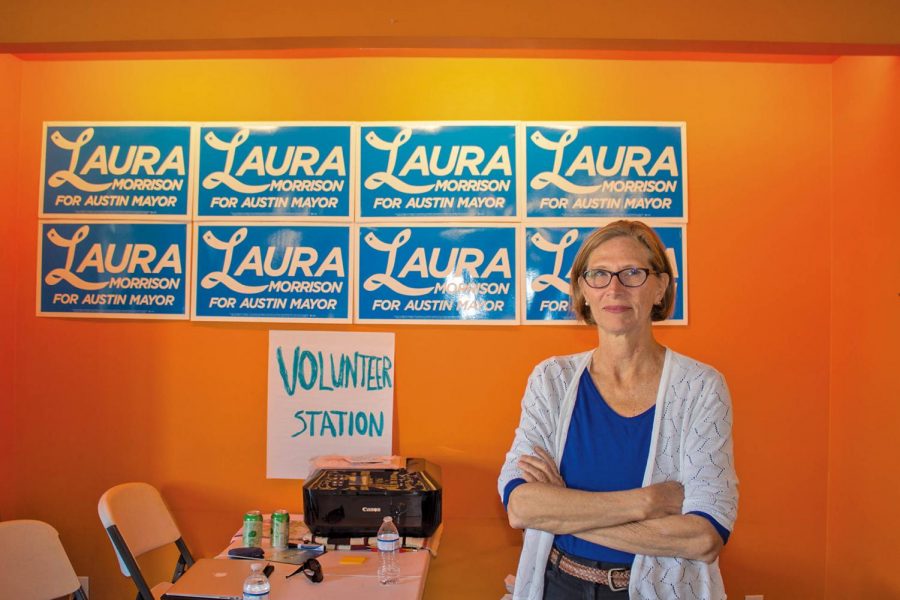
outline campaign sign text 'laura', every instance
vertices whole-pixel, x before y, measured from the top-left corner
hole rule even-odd
[[[196,280],[193,316],[198,318],[256,320],[332,320],[349,321],[349,264],[350,226],[282,225],[201,225],[196,225]]]
[[[188,245],[188,224],[43,222],[40,226],[41,241],[39,314],[74,316],[152,316],[186,317],[186,293]]]
[[[190,127],[186,125],[117,125],[95,124],[91,125],[45,124],[44,157],[42,184],[42,213],[47,216],[91,215],[124,216],[150,215],[171,217],[188,216]]]
[[[681,124],[664,125],[616,124],[603,125],[550,124],[526,126],[526,161],[527,217],[610,217],[686,219],[684,128]]]
[[[360,217],[365,218],[394,217],[514,217],[516,213],[516,127],[512,125],[426,125],[407,124],[395,126],[361,126]]]
[[[595,228],[589,227],[572,226],[527,227],[525,231],[525,322],[558,322],[575,320],[570,305],[570,280],[571,266],[583,241]],[[676,284],[676,294],[674,311],[667,324],[686,324],[686,310],[685,301],[687,285],[687,276],[684,258],[684,226],[658,226],[653,228],[665,246],[667,255],[673,266]]]
[[[198,217],[315,217],[350,218],[350,125],[270,125],[249,124],[234,126],[203,126],[200,130]]]
[[[432,227],[359,227],[358,320],[515,322],[517,293],[515,282],[517,270],[515,248],[517,230],[513,227]]]

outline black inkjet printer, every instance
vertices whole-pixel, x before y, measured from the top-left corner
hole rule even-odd
[[[408,458],[404,468],[394,469],[321,469],[308,478],[303,485],[304,522],[314,535],[332,537],[362,537],[375,536],[385,516],[392,516],[401,536],[430,537],[441,523],[442,488],[440,467],[421,458]]]

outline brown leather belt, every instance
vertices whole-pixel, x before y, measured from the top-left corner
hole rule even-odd
[[[582,580],[608,586],[611,591],[621,591],[628,588],[630,577],[630,569],[626,568],[601,569],[587,566],[571,560],[554,547],[551,551],[550,556],[551,562],[558,565],[559,569],[563,572]]]

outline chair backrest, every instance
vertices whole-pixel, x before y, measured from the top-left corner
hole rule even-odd
[[[56,530],[45,522],[33,520],[0,521],[0,587],[3,597],[25,600],[49,600],[75,593],[75,598],[86,599],[81,586]]]
[[[176,544],[181,554],[172,581],[176,580],[194,561],[181,536],[180,532],[159,492],[152,486],[146,483],[134,482],[118,485],[108,490],[101,496],[98,506],[98,513],[115,550],[122,573],[126,576],[131,577],[138,589],[139,597],[153,599],[149,587],[138,567],[136,559],[146,553],[171,543]]]
[[[174,542],[182,536],[159,492],[152,486],[146,483],[135,482],[117,485],[107,491],[101,496],[98,506],[98,513],[105,528],[116,527],[132,555],[136,558],[148,552]],[[122,573],[127,576],[131,575],[117,547],[116,549]]]

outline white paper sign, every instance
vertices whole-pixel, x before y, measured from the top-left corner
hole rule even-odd
[[[366,333],[295,331],[269,331],[267,478],[305,479],[308,475],[310,459],[317,456],[337,454],[350,455],[391,454],[394,380],[394,333]]]

